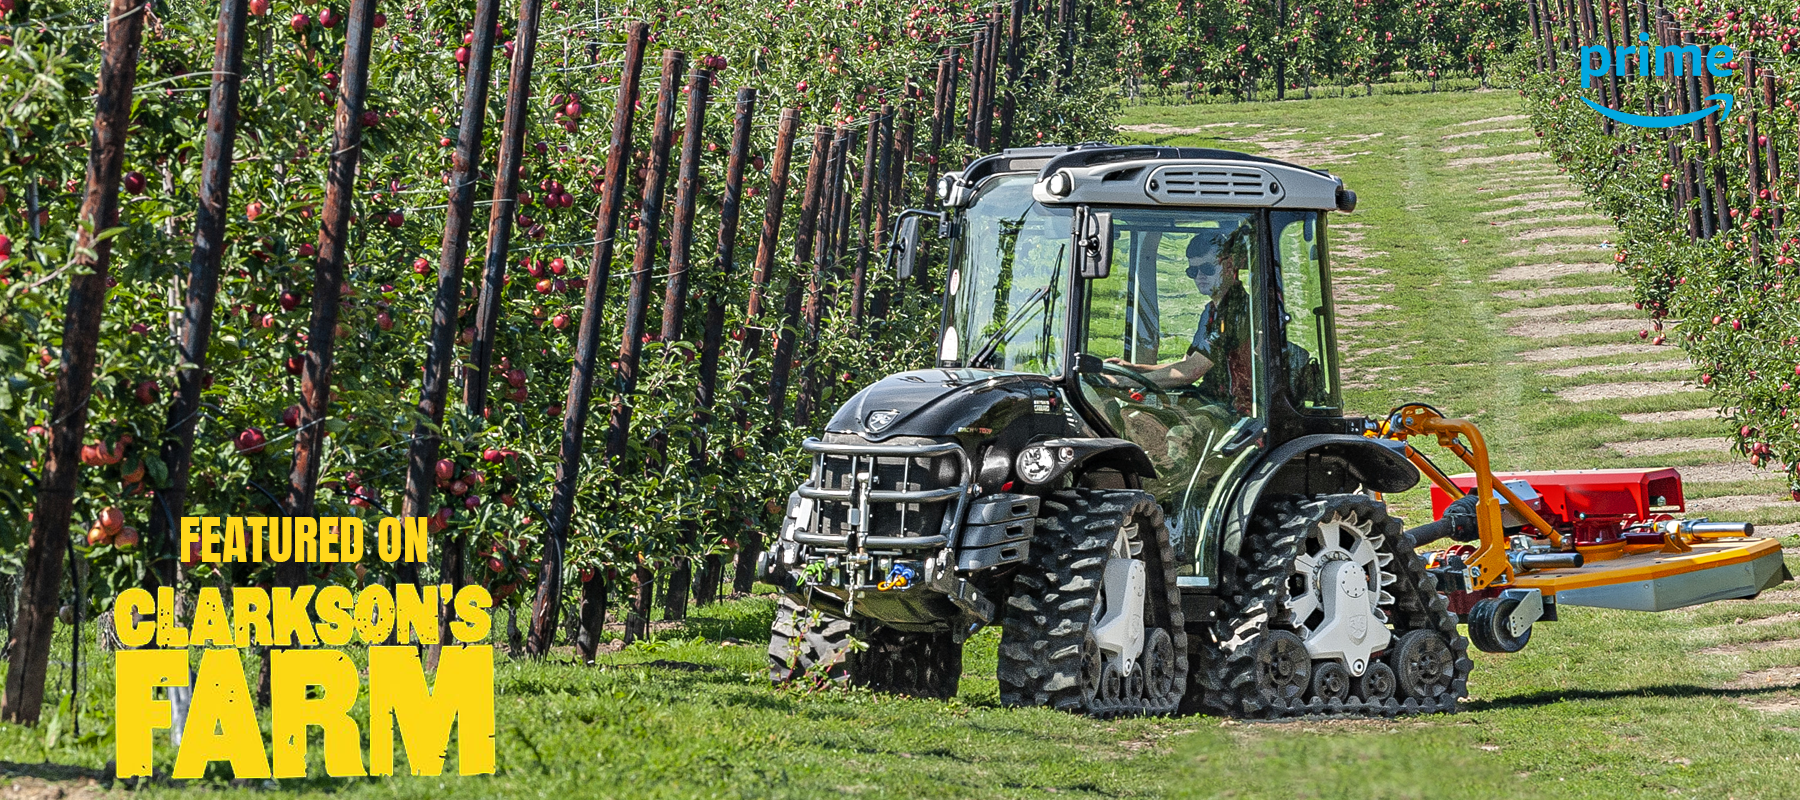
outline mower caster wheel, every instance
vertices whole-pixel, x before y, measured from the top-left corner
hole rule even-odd
[[[1515,653],[1523,649],[1530,641],[1532,628],[1528,624],[1518,636],[1513,633],[1511,619],[1521,603],[1519,598],[1502,596],[1482,599],[1475,604],[1468,617],[1469,638],[1476,647],[1486,652],[1501,653]]]

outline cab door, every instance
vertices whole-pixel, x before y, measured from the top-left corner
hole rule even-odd
[[[1091,367],[1077,376],[1083,402],[1110,433],[1141,446],[1158,473],[1142,485],[1164,505],[1174,549],[1188,555],[1180,572],[1184,585],[1204,585],[1213,568],[1202,541],[1217,523],[1211,510],[1225,505],[1219,489],[1233,482],[1226,477],[1245,467],[1259,448],[1264,416],[1262,321],[1258,272],[1266,248],[1262,212],[1190,209],[1115,208],[1111,210],[1111,269],[1108,277],[1086,280],[1082,294],[1080,328],[1074,343]]]

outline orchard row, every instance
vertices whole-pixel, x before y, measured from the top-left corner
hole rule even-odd
[[[1637,305],[1651,316],[1640,338],[1682,346],[1731,422],[1737,451],[1755,465],[1785,471],[1792,489],[1800,492],[1800,321],[1791,312],[1800,298],[1800,186],[1800,132],[1796,126],[1800,65],[1800,12],[1791,3],[1735,0],[1684,0],[1668,6],[1607,0],[1532,0],[1529,7],[1536,46],[1520,63],[1535,126],[1554,153],[1623,229],[1616,261],[1635,286]],[[1585,93],[1606,106],[1652,116],[1676,117],[1719,106],[1714,94],[1733,94],[1735,105],[1674,128],[1638,128],[1605,121],[1580,101],[1581,46],[1606,46],[1626,50],[1626,59],[1595,79]],[[1658,48],[1732,48],[1733,57],[1714,70],[1697,63],[1689,70],[1615,45],[1641,41]]]

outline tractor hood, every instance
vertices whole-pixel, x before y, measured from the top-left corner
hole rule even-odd
[[[942,436],[958,434],[971,427],[998,430],[1022,413],[1031,413],[1039,400],[1047,411],[1060,405],[1053,379],[1039,375],[979,369],[926,369],[898,373],[884,378],[859,392],[842,406],[827,425],[827,432],[856,434],[875,442],[898,436]]]

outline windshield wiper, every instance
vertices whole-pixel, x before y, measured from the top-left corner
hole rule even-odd
[[[1009,340],[1027,322],[1035,318],[1039,314],[1047,313],[1050,304],[1053,300],[1060,277],[1060,273],[1054,273],[1050,282],[1027,297],[1021,305],[1032,309],[1029,313],[1021,314],[1008,322],[985,339],[983,345],[968,362],[969,368],[980,368],[986,365],[993,359],[1002,343]],[[1040,299],[1043,303],[1038,305]]]

